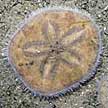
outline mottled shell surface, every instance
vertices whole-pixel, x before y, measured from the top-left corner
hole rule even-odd
[[[33,16],[13,37],[10,43],[9,48],[9,60],[12,65],[16,71],[21,77],[26,84],[34,91],[43,95],[51,96],[53,94],[59,93],[59,92],[64,90],[78,82],[82,79],[87,75],[88,75],[93,65],[94,66],[95,65],[99,48],[99,35],[96,28],[93,23],[89,17],[80,13],[68,10],[58,9],[49,9],[45,11],[44,10]]]

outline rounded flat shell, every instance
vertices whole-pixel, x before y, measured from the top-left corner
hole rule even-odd
[[[13,37],[9,46],[9,59],[12,65],[14,65],[14,68],[22,78],[27,85],[34,91],[35,91],[44,95],[50,95],[62,91],[78,82],[82,79],[87,75],[88,75],[93,65],[95,64],[99,47],[98,42],[99,44],[99,36],[96,28],[92,22],[90,18],[77,12],[71,10],[57,9],[49,9],[44,11],[42,11],[37,14],[30,19]]]

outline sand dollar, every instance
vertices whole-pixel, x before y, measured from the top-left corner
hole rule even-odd
[[[65,92],[69,89],[73,89],[79,86],[80,83],[87,80],[92,77],[94,73],[95,73],[93,69],[97,66],[99,57],[100,41],[100,37],[97,29],[90,17],[86,15],[80,14],[82,13],[74,10],[73,10],[58,8],[59,9],[52,8],[50,9],[46,9],[36,13],[36,15],[32,16],[24,25],[24,26],[20,28],[13,37],[10,43],[9,48],[9,60],[12,65],[17,72],[21,77],[26,84],[35,92],[41,94],[45,96],[52,96],[52,95],[60,93]]]

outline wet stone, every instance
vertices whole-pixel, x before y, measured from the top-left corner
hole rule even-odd
[[[97,6],[98,0],[90,0],[90,5],[92,8]]]
[[[98,36],[97,29],[91,20],[87,15],[83,15],[73,10],[56,9],[52,9],[44,10],[40,12],[36,15],[31,18],[13,37],[10,44],[9,49],[9,58],[11,65],[15,68],[17,72],[23,79],[27,86],[33,89],[33,91],[39,94],[48,96],[52,96],[57,93],[58,93],[62,90],[67,91],[68,87],[72,87],[74,89],[79,87],[79,83],[75,83],[75,82],[79,82],[87,80],[93,76],[89,76],[82,80],[82,77],[84,77],[91,72],[93,66],[96,65],[97,53],[100,47],[99,44],[99,39],[100,37]]]
[[[108,34],[108,24],[106,24],[106,26],[104,28],[104,32],[107,36]]]
[[[108,75],[103,78],[102,79],[100,82],[99,87],[99,97],[98,95],[99,98],[100,103],[101,102],[104,107],[105,108],[107,108],[108,106]]]

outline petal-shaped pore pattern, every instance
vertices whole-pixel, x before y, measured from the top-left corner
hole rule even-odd
[[[99,37],[97,31],[97,29],[93,24],[90,18],[77,12],[71,10],[57,9],[51,9],[44,11],[44,10],[39,13],[35,16],[31,17],[33,18],[19,30],[12,39],[9,48],[9,56],[11,64],[13,65],[16,70],[21,76],[26,84],[27,85],[31,87],[36,93],[40,93],[42,95],[46,95],[50,96],[55,93],[59,93],[60,91],[67,90],[67,87],[73,87],[73,85],[77,83],[75,82],[80,82],[85,76],[91,72],[92,68],[96,63],[97,55],[98,50],[99,52]]]
[[[41,56],[46,54],[47,55],[49,50],[48,45],[46,42],[40,41],[35,41],[31,42],[27,42],[24,46],[23,49],[25,55],[28,56],[33,56],[31,57],[35,56],[33,57],[38,56],[40,55]]]

